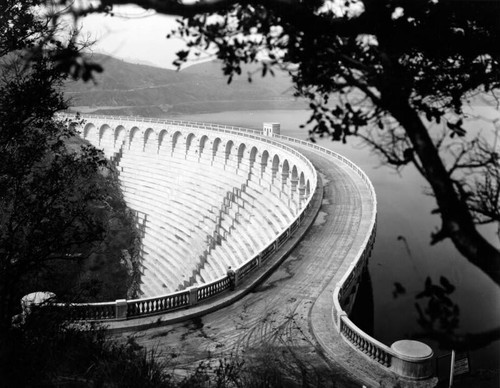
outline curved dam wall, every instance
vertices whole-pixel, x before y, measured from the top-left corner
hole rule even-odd
[[[136,213],[138,225],[142,232],[142,272],[139,299],[109,302],[71,305],[72,315],[75,319],[123,319],[166,312],[195,305],[235,286],[270,257],[276,249],[283,245],[298,227],[310,202],[317,184],[317,173],[308,159],[295,150],[274,140],[262,136],[261,132],[239,128],[178,121],[84,115],[85,124],[76,127],[82,137],[104,152],[117,166],[124,197],[129,207]],[[234,272],[232,279],[227,273],[230,266]]]
[[[79,129],[83,137],[99,148],[117,164],[126,202],[136,213],[139,226],[144,230],[143,247],[143,275],[141,289],[143,297],[133,300],[118,300],[113,302],[70,305],[71,315],[76,319],[105,320],[114,321],[163,313],[196,305],[235,286],[253,271],[257,270],[290,237],[300,224],[317,187],[318,176],[310,161],[288,144],[314,151],[337,164],[341,164],[359,178],[366,204],[366,217],[358,230],[359,238],[348,263],[332,281],[333,289],[327,296],[331,305],[331,329],[352,347],[382,367],[412,379],[427,378],[432,372],[431,355],[418,344],[412,349],[412,341],[390,348],[363,332],[348,318],[362,271],[370,255],[375,239],[377,211],[376,194],[370,181],[362,170],[343,156],[312,143],[274,134],[266,137],[259,131],[236,127],[179,121],[126,117],[83,115],[86,123]],[[235,271],[234,281],[226,273],[230,265]]]
[[[229,267],[238,268],[272,243],[295,219],[311,194],[311,182],[316,179],[313,171],[305,161],[289,151],[260,141],[222,132],[205,130],[173,124],[166,125],[138,122],[105,121],[89,117],[81,132],[84,138],[103,151],[117,166],[125,200],[129,207],[137,212],[139,224],[143,232],[141,261],[143,269],[140,292],[140,297],[152,297],[183,290],[189,287],[212,282],[226,276]]]

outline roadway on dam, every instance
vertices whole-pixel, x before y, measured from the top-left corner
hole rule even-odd
[[[352,261],[369,231],[369,222],[372,209],[369,190],[359,176],[339,162],[334,162],[330,157],[293,145],[315,164],[323,183],[324,194],[319,212],[313,224],[285,261],[264,281],[256,288],[238,301],[220,310],[184,322],[121,334],[125,336],[133,335],[138,344],[157,351],[167,364],[175,365],[176,370],[190,369],[201,361],[209,359],[215,360],[229,355],[241,357],[265,368],[266,364],[277,363],[298,380],[304,379],[313,386],[360,387],[396,386],[396,376],[358,352],[344,342],[334,328],[332,314],[333,289]],[[421,383],[400,380],[403,386],[422,386]]]

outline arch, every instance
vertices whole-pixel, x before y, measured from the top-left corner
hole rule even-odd
[[[114,138],[113,131],[109,125],[105,124],[103,125],[102,125],[99,131],[99,146],[104,152],[106,156],[111,156],[113,152],[114,144]]]
[[[303,172],[301,172],[299,180],[299,188],[302,187],[304,187],[305,183],[305,177]]]
[[[253,166],[254,162],[255,163],[258,151],[257,147],[253,146],[251,149],[250,154],[250,166]]]
[[[101,141],[106,134],[106,137],[108,137],[111,132],[112,134],[112,131],[109,125],[108,124],[104,124],[100,127],[99,134],[99,139],[100,143]]]
[[[272,165],[272,177],[273,179],[276,178],[277,172],[279,170],[280,160],[278,155],[276,153],[273,158]]]
[[[92,123],[87,123],[84,128],[83,135],[84,139],[87,139],[91,134],[91,133],[95,131],[95,125]]]
[[[285,159],[283,163],[282,172],[282,183],[283,185],[287,183],[287,180],[289,176],[290,170],[289,164],[288,160]]]
[[[232,150],[234,145],[234,142],[231,140],[230,140],[226,143],[225,152],[225,162],[228,161],[231,155]]]
[[[265,171],[268,163],[269,156],[270,156],[268,151],[266,150],[262,153],[261,162],[261,173],[262,175]]]
[[[165,138],[168,134],[168,131],[165,129],[164,129],[160,131],[158,138],[158,148],[160,148],[164,143]]]
[[[216,138],[213,143],[212,150],[212,156],[215,157],[218,151],[218,149],[221,143],[222,142],[220,138]]]
[[[298,174],[298,170],[295,164],[292,168],[291,175],[291,189],[292,193],[295,192],[296,192],[297,188],[298,180],[299,182]]]
[[[117,147],[121,148],[126,138],[126,130],[124,126],[120,125],[115,128],[114,137],[114,142],[115,147]]]
[[[191,147],[194,137],[195,139],[195,134],[193,133],[189,133],[186,139],[186,155],[187,153]]]
[[[207,135],[203,135],[200,140],[199,145],[199,154],[201,155],[203,152],[205,148],[208,141],[208,137]]]
[[[172,139],[172,151],[174,151],[176,146],[178,142],[178,140],[181,136],[183,134],[179,131],[177,131],[173,134]]]
[[[129,147],[136,143],[140,133],[140,129],[138,127],[134,127],[130,130],[129,135]]]
[[[147,128],[144,134],[144,148],[146,148],[146,146],[150,146],[153,145],[154,140],[155,136],[155,131],[151,128]]]
[[[238,167],[241,163],[243,159],[246,147],[245,143],[241,143],[239,147],[238,146],[237,161],[237,162]]]
[[[311,192],[310,189],[310,182],[308,178],[306,185],[306,195],[308,198]]]

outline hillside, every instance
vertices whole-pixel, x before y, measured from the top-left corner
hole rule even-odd
[[[214,112],[230,110],[279,109],[294,109],[303,107],[304,103],[293,98],[292,84],[287,75],[283,73],[263,78],[258,74],[253,74],[252,83],[248,82],[246,73],[228,85],[217,62],[208,62],[194,65],[180,72],[149,66],[129,63],[112,57],[101,55],[94,55],[94,60],[102,64],[104,73],[96,75],[96,83],[68,81],[65,87],[66,97],[70,98],[70,106],[83,113],[89,112],[120,115],[144,115],[158,117],[182,114]]]

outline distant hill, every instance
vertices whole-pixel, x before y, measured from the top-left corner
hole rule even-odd
[[[134,64],[108,56],[96,54],[92,58],[104,66],[104,73],[96,75],[96,83],[68,81],[65,86],[65,94],[71,101],[69,105],[83,113],[91,112],[104,114],[125,115],[144,115],[158,117],[185,114],[238,110],[277,109],[298,109],[304,107],[305,103],[294,98],[291,80],[285,73],[279,72],[275,77],[268,75],[264,78],[258,73],[253,74],[251,84],[246,73],[228,85],[218,62],[206,62],[191,66],[180,72],[139,64]]]

